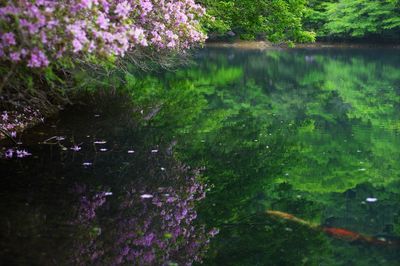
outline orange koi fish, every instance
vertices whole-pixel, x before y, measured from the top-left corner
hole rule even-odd
[[[302,219],[298,218],[294,215],[279,211],[272,210],[268,210],[265,212],[269,215],[283,219],[292,221],[309,227],[312,229],[319,230],[332,237],[342,240],[352,242],[356,242],[372,244],[378,245],[393,246],[393,245],[400,246],[400,240],[394,240],[388,239],[384,237],[374,237],[355,232],[350,231],[346,229],[341,228],[329,227],[325,227],[318,225],[312,223]]]
[[[313,224],[305,220],[299,218],[295,216],[294,215],[279,211],[271,210],[267,210],[266,213],[272,216],[288,220],[301,224],[305,225],[309,227],[314,228],[318,227],[318,225]]]
[[[344,229],[340,228],[328,227],[322,227],[321,230],[327,234],[335,238],[341,239],[347,241],[358,241],[367,242],[371,240],[373,239],[371,237],[365,236],[356,232],[354,232]]]

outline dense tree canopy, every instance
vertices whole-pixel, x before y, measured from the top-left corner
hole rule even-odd
[[[396,0],[372,0],[368,1],[362,0],[352,0],[324,1],[315,0],[309,2],[310,11],[307,15],[307,23],[318,32],[319,36],[332,37],[339,37],[354,38],[379,36],[389,38],[398,37],[400,28],[400,1]]]
[[[302,19],[306,6],[306,0],[297,1],[289,0],[231,0],[200,0],[199,2],[207,8],[209,15],[215,17],[215,20],[205,25],[211,32],[224,33],[231,31],[238,35],[243,39],[253,39],[258,37],[262,37],[274,42],[281,41],[305,42],[314,40],[314,34],[303,30],[302,25]]]
[[[285,0],[272,1],[268,0],[258,0],[254,1],[246,0],[198,0],[207,8],[209,16],[215,17],[213,21],[208,21],[204,26],[212,33],[229,33],[230,36],[234,33],[243,39],[265,38],[274,42],[286,41],[301,42],[313,41],[316,33],[317,37],[335,39],[352,39],[377,37],[387,39],[398,39],[400,28],[400,1],[396,0],[302,0],[299,1]]]

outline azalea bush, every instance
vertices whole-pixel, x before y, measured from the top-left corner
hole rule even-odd
[[[107,0],[77,0],[57,1],[39,0],[33,1],[25,0],[2,1],[0,12],[1,27],[0,59],[12,63],[22,63],[32,68],[42,68],[47,66],[53,61],[65,56],[90,59],[91,57],[109,59],[123,56],[136,48],[149,47],[156,49],[173,49],[177,50],[186,49],[197,43],[205,40],[205,35],[202,33],[198,19],[205,13],[204,9],[192,0],[127,0],[123,1]]]
[[[29,106],[47,113],[52,113],[69,102],[68,97],[71,91],[76,91],[77,86],[75,77],[76,69],[89,68],[99,70],[109,69],[119,65],[117,61],[123,58],[128,58],[139,65],[146,61],[162,61],[163,57],[171,54],[180,55],[192,47],[205,41],[206,37],[202,30],[200,22],[205,13],[204,9],[193,0],[66,0],[62,1],[42,0],[0,0],[0,95],[2,99],[0,110],[14,110]]]

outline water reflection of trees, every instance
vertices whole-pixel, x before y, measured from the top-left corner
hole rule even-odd
[[[258,213],[267,208],[277,208],[319,223],[336,216],[336,221],[342,221],[342,217],[368,216],[370,211],[365,209],[357,202],[353,213],[344,213],[344,209],[338,208],[348,192],[355,189],[360,195],[365,195],[355,187],[360,184],[369,183],[372,187],[369,193],[378,194],[379,189],[399,192],[394,183],[400,170],[395,163],[399,156],[397,151],[398,91],[399,82],[398,67],[398,57],[389,51],[380,53],[377,61],[377,50],[357,52],[353,50],[331,51],[308,50],[253,52],[243,52],[220,49],[214,50],[210,49],[203,52],[198,61],[200,65],[164,76],[163,81],[155,84],[153,80],[151,89],[134,100],[140,104],[150,102],[155,95],[158,101],[167,103],[151,123],[155,133],[164,130],[162,134],[165,139],[179,138],[178,155],[186,161],[206,167],[205,175],[214,187],[202,207],[200,216],[211,224],[221,226],[223,231],[212,247],[219,252],[212,253],[210,263],[235,257],[235,261],[241,261],[235,255],[244,250],[255,259],[243,258],[244,264],[275,260],[278,249],[297,248],[300,253],[294,261],[321,260],[321,256],[313,253],[321,245],[328,251],[332,246],[323,244],[318,235],[307,238],[315,240],[300,242],[291,238],[289,232],[279,241],[277,236],[255,226],[225,229],[224,224],[236,224],[249,215],[256,215],[251,219],[265,219],[264,215]],[[334,226],[349,226],[353,229],[361,228],[361,224],[337,222]],[[288,185],[287,191],[283,192],[271,184]],[[390,202],[383,202],[380,208],[382,214]],[[300,234],[308,228],[297,228],[293,234]],[[395,217],[391,215],[385,221],[393,224]],[[374,227],[377,234],[382,225]],[[265,244],[280,242],[275,246]],[[135,82],[129,89],[135,90]],[[324,263],[330,263],[327,255]],[[273,229],[279,231],[279,226]]]
[[[122,251],[122,261],[130,260],[147,239],[135,236],[133,241],[138,241],[128,252],[121,244],[115,249],[103,249],[120,235],[125,235],[124,229],[130,226],[113,227],[110,222],[101,218],[109,211],[119,217],[131,216],[120,208],[121,202],[132,201],[132,208],[139,211],[147,207],[151,222],[159,219],[163,207],[168,212],[170,207],[156,188],[172,186],[183,202],[188,198],[179,186],[157,184],[148,191],[146,180],[167,173],[160,168],[174,169],[167,165],[177,159],[196,167],[205,167],[204,178],[211,188],[206,199],[199,204],[199,221],[221,228],[221,233],[212,243],[207,263],[212,265],[235,261],[239,265],[274,264],[299,265],[362,263],[367,265],[385,258],[388,265],[395,264],[398,257],[393,252],[332,241],[307,227],[269,218],[264,213],[264,209],[279,209],[316,223],[326,223],[372,234],[378,233],[388,224],[393,226],[392,235],[398,234],[398,172],[398,111],[398,57],[384,51],[378,62],[372,52],[367,55],[343,51],[296,50],[292,51],[242,52],[209,49],[198,58],[199,65],[185,68],[169,74],[143,75],[138,80],[133,73],[120,73],[110,77],[103,83],[122,87],[123,94],[129,95],[127,102],[133,102],[134,110],[114,110],[121,105],[120,99],[114,105],[107,100],[99,109],[107,113],[123,113],[125,117],[144,118],[138,124],[127,126],[123,123],[118,124],[119,117],[100,118],[102,130],[94,129],[96,139],[118,139],[117,143],[107,146],[109,153],[95,152],[94,168],[78,174],[90,181],[89,194],[118,187],[99,210],[99,214],[90,226],[82,230],[96,239],[105,257],[119,259]],[[171,242],[172,233],[152,235],[152,229],[161,228],[162,223],[150,222],[149,238],[154,239],[155,255],[161,249],[157,242],[164,237]],[[368,195],[380,198],[377,205],[362,204],[362,198]],[[156,156],[150,152],[154,149],[168,153],[174,148],[174,160],[165,155]],[[74,161],[80,164],[91,157],[79,152],[74,155]],[[377,217],[382,217],[366,226],[358,217]],[[86,138],[85,133],[73,132],[77,144]],[[98,224],[110,229],[98,236]],[[90,239],[77,239],[91,250]],[[144,187],[134,195],[128,193],[132,187]],[[146,200],[139,198],[141,194],[152,194],[153,198]],[[147,154],[133,158],[126,149],[135,149],[135,155]],[[146,226],[144,217],[133,230]],[[378,258],[362,257],[366,250]],[[127,81],[126,85],[118,85],[118,79]],[[178,262],[173,251],[169,256]],[[127,182],[134,176],[137,183]],[[88,252],[81,258],[91,259]],[[135,143],[145,143],[141,149]],[[156,197],[161,203],[152,204]],[[143,178],[142,173],[149,173],[147,178]],[[151,250],[147,246],[143,252]],[[89,148],[83,144],[84,151]]]

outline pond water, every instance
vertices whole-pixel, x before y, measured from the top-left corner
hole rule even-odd
[[[171,72],[143,73],[116,73],[108,77],[85,76],[81,81],[92,88],[111,88],[84,98],[86,105],[67,108],[60,116],[19,136],[23,147],[33,155],[25,158],[0,160],[0,226],[0,259],[2,265],[184,265],[202,262],[206,265],[400,265],[400,52],[395,49],[300,49],[259,51],[224,48],[206,48],[195,54],[194,63]],[[2,142],[3,150],[12,144]]]

